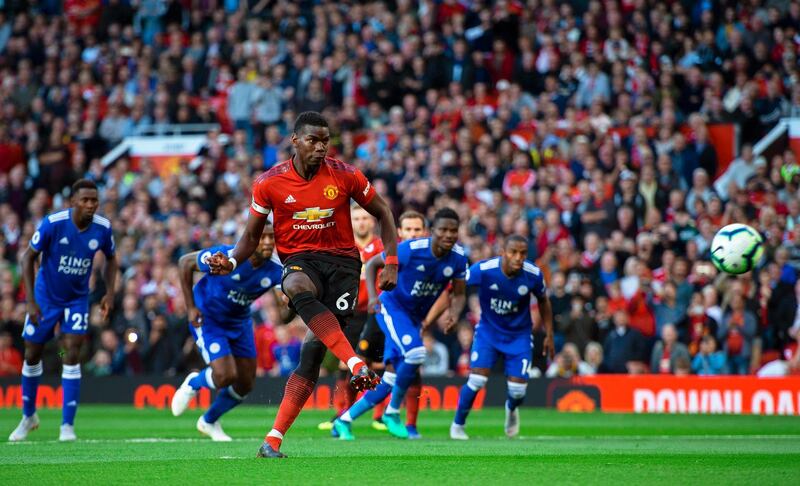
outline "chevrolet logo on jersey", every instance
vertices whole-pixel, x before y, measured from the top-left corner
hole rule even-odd
[[[302,220],[313,222],[319,221],[326,218],[332,217],[334,213],[334,209],[320,209],[318,206],[313,208],[306,208],[305,210],[296,212],[293,215],[293,219]]]

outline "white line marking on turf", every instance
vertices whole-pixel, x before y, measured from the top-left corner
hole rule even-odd
[[[701,440],[723,439],[728,440],[766,440],[770,439],[783,440],[800,440],[800,434],[766,435],[711,435],[589,435],[585,436],[579,435],[562,436],[556,435],[520,436],[516,440],[545,441],[582,440],[663,440],[668,439]],[[77,443],[90,444],[127,443],[135,444],[158,443],[213,443],[210,439],[188,438],[164,438],[147,437],[143,438],[113,439],[78,439]],[[8,446],[20,446],[42,444],[61,443],[57,440],[6,442]],[[246,439],[233,439],[233,442],[256,442],[258,438]],[[506,437],[498,437],[498,440],[506,440]],[[224,459],[229,457],[220,457]]]

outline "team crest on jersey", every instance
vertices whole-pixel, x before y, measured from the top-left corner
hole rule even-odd
[[[91,239],[88,244],[88,246],[90,249],[91,250],[95,250],[98,248],[99,244],[99,242],[95,239]]]
[[[266,277],[262,279],[261,279],[260,283],[261,287],[266,288],[270,287],[271,283],[272,283],[270,278]]]
[[[524,285],[521,285],[518,289],[518,291],[519,295],[523,296],[527,294],[529,291],[528,287]]]
[[[332,200],[336,199],[338,196],[339,192],[338,188],[334,185],[327,185],[323,190],[323,194],[327,199]]]
[[[453,268],[449,266],[447,266],[443,269],[443,273],[445,277],[449,277],[453,275]]]
[[[31,239],[31,241],[34,245],[39,243],[41,236],[39,231],[36,231],[33,235]]]

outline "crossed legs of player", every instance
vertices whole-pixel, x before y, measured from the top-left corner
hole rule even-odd
[[[179,416],[186,410],[191,400],[201,388],[219,390],[215,399],[209,408],[198,420],[196,426],[198,431],[208,436],[214,441],[227,442],[233,440],[223,430],[219,420],[221,416],[240,404],[252,390],[256,372],[255,349],[251,330],[249,338],[249,344],[246,335],[242,343],[230,342],[224,337],[214,338],[203,336],[202,327],[200,333],[193,329],[198,347],[209,364],[203,370],[189,374],[174,395],[171,403],[172,415]],[[244,343],[247,349],[237,352],[236,346]],[[239,353],[245,356],[234,356]]]
[[[353,275],[347,275],[345,269],[337,268],[318,260],[298,258],[295,263],[290,260],[285,262],[282,289],[290,299],[293,307],[310,329],[302,346],[299,365],[288,379],[283,398],[273,425],[258,453],[258,457],[286,458],[279,450],[284,436],[295,420],[315,387],[319,376],[319,370],[326,351],[326,344],[337,357],[346,358],[346,363],[354,376],[350,383],[357,391],[375,388],[379,379],[356,355],[341,329],[347,327],[347,317],[351,314],[358,287],[358,270],[354,271]],[[335,301],[336,309],[347,314],[335,315],[319,298],[325,296],[322,300],[326,301],[338,294],[337,286],[352,290],[342,293]],[[321,285],[316,284],[306,272],[310,272]],[[322,286],[326,280],[329,288]],[[318,288],[327,289],[321,293]]]
[[[450,429],[450,438],[456,440],[468,440],[469,436],[465,432],[466,419],[480,390],[486,386],[490,372],[490,367],[473,367],[466,383],[461,388],[456,414]],[[526,393],[528,379],[527,370],[523,370],[519,373],[509,374],[509,364],[515,361],[506,356],[506,370],[508,395],[505,406],[506,415],[504,429],[508,437],[518,436],[520,424],[518,407],[523,403]]]
[[[60,441],[75,441],[74,423],[79,399],[81,374],[79,360],[80,349],[84,336],[80,334],[63,333],[62,342],[64,347],[62,373],[62,387],[63,391],[62,410],[62,423],[59,436]],[[51,338],[52,334],[41,343],[26,339],[22,377],[23,417],[19,425],[10,435],[9,441],[21,441],[26,439],[29,432],[38,428],[39,424],[39,419],[36,413],[36,403],[40,378],[42,374],[42,355],[45,342]]]

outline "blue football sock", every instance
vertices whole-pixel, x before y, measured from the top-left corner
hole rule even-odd
[[[488,377],[477,374],[470,374],[467,381],[460,391],[456,414],[453,422],[458,425],[465,425],[466,419],[473,405],[478,393],[487,383]]]
[[[191,379],[188,384],[195,390],[203,388],[216,389],[212,376],[212,371],[211,367],[206,367],[198,373],[198,375]]]
[[[508,395],[506,403],[507,408],[512,411],[522,404],[526,395],[527,383],[518,383],[509,381],[507,385],[508,385]]]
[[[420,365],[403,362],[399,366],[396,372],[397,376],[395,384],[392,390],[392,396],[389,405],[387,406],[386,413],[398,413],[399,410],[404,402],[407,390],[414,380],[418,369]]]
[[[21,386],[22,386],[23,406],[23,413],[25,417],[31,417],[36,411],[36,403],[39,383],[42,372],[42,361],[34,365],[30,365],[26,362],[23,363]]]
[[[455,418],[454,419],[454,423],[463,426],[469,413],[470,412],[477,394],[477,390],[473,390],[466,384],[461,387]]]
[[[379,385],[373,390],[367,392],[346,411],[339,417],[342,421],[350,422],[362,415],[380,403],[384,401],[391,392],[396,378],[396,374],[389,372],[385,372]]]
[[[80,392],[81,372],[79,364],[73,365],[68,365],[64,364],[62,374],[63,403],[62,408],[62,424],[73,425],[78,405]]]
[[[224,414],[240,404],[244,398],[234,391],[233,386],[229,386],[220,390],[211,406],[204,415],[204,420],[208,423],[214,423]]]

